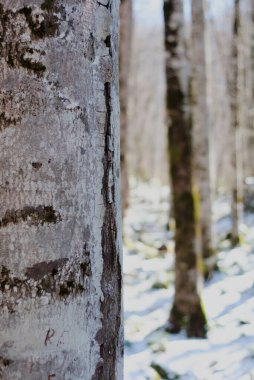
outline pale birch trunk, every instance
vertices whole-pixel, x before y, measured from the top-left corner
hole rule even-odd
[[[194,168],[195,187],[196,195],[199,199],[199,220],[200,248],[203,259],[205,277],[209,277],[213,272],[216,262],[213,237],[212,210],[212,198],[211,189],[210,166],[209,117],[207,103],[207,76],[206,71],[205,32],[205,21],[203,0],[192,0],[192,42],[191,46],[192,50],[192,87],[193,125],[193,146]]]
[[[128,179],[127,152],[128,128],[128,108],[129,86],[130,63],[131,53],[130,55],[131,47],[132,25],[132,0],[121,0],[120,11],[120,73],[119,77],[120,91],[120,110],[121,130],[120,134],[121,138],[120,143],[121,155],[120,153],[121,163],[121,188],[122,210],[122,214],[123,214],[128,205],[129,182]]]
[[[243,217],[243,178],[242,139],[242,129],[240,124],[239,101],[239,45],[240,17],[240,0],[234,0],[234,18],[233,22],[232,45],[231,68],[230,88],[232,135],[233,142],[232,143],[232,176],[233,174],[232,183],[232,200],[231,204],[232,224],[231,242],[234,245],[239,243],[239,226]]]
[[[175,233],[175,252],[176,256],[175,271],[175,292],[173,306],[170,313],[168,330],[172,332],[179,332],[182,327],[186,327],[188,336],[204,337],[206,333],[206,319],[201,304],[198,287],[199,277],[197,265],[195,212],[194,200],[192,188],[192,151],[191,136],[192,118],[188,91],[189,87],[189,74],[190,64],[186,58],[184,31],[183,0],[164,0],[165,38],[166,62],[167,99],[170,169],[172,188],[174,215],[176,224]]]
[[[121,310],[121,248],[119,173],[119,118],[117,69],[118,65],[118,1],[24,0],[9,1],[3,0],[0,5],[0,132],[1,136],[0,151],[0,206],[0,297],[1,309],[0,332],[0,378],[6,380],[78,379],[83,380],[122,379],[122,360],[123,350]]]

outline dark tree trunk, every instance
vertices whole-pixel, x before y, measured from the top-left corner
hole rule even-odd
[[[204,337],[206,333],[206,319],[201,304],[198,288],[198,280],[197,257],[195,247],[196,234],[195,209],[192,187],[192,155],[191,132],[192,123],[188,92],[189,86],[189,73],[190,65],[185,56],[183,5],[182,0],[164,0],[165,33],[166,63],[167,97],[170,168],[173,197],[174,215],[176,224],[175,239],[175,252],[176,256],[175,273],[175,294],[169,320],[169,331],[174,332],[179,332],[181,328],[187,325],[187,332],[189,336]]]

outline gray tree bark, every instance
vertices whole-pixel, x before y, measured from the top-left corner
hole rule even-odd
[[[251,93],[250,98],[252,99],[251,104],[251,127],[253,127],[254,125],[254,109],[253,105],[254,101],[254,0],[250,0],[251,2],[251,24],[250,47],[250,61],[251,81]]]
[[[22,0],[11,1],[2,0],[0,4],[0,167],[0,302],[1,306],[0,331],[0,378],[6,380],[78,379],[83,380],[122,379],[122,364],[123,348],[121,298],[121,242],[119,178],[120,165],[119,142],[118,67],[118,1]]]
[[[120,146],[121,152],[120,156],[121,160],[121,188],[122,210],[122,214],[123,214],[128,205],[128,200],[129,186],[128,175],[127,152],[128,128],[128,108],[129,86],[130,63],[131,53],[130,55],[131,47],[132,25],[132,0],[121,0],[120,11],[120,73],[119,77],[120,93],[120,110],[121,130],[120,137],[121,135]]]
[[[193,126],[193,145],[194,167],[195,189],[200,203],[199,221],[200,243],[200,247],[203,258],[204,272],[205,277],[209,277],[212,273],[216,264],[216,259],[214,247],[212,213],[212,202],[210,170],[210,166],[209,117],[207,103],[207,84],[206,63],[205,40],[205,20],[203,0],[192,0],[192,42],[191,46],[192,52],[191,60],[192,66],[192,95],[193,117],[194,121]]]
[[[233,245],[238,244],[239,242],[239,225],[243,217],[243,165],[242,150],[243,146],[242,141],[243,138],[242,133],[242,129],[240,124],[239,105],[239,53],[238,49],[240,24],[240,0],[234,0],[234,15],[232,39],[232,64],[230,83],[230,90],[231,100],[230,104],[231,108],[232,138],[233,139],[232,146],[232,166],[233,170],[232,193],[231,211],[232,217],[232,227],[231,240]]]
[[[250,40],[251,46],[250,56],[251,60],[251,64],[252,78],[254,75],[254,0],[250,0],[251,4],[250,6],[251,10],[251,36]],[[254,100],[254,77],[252,80],[251,86],[252,84],[252,97]],[[254,117],[254,112],[253,115]],[[253,124],[254,126],[254,123]]]
[[[189,95],[190,63],[187,61],[185,48],[183,4],[182,0],[164,0],[165,38],[166,60],[167,102],[170,167],[174,213],[176,225],[175,236],[175,252],[176,256],[175,271],[175,294],[172,308],[170,313],[168,330],[172,332],[179,332],[182,327],[186,327],[188,336],[204,337],[206,333],[206,319],[201,304],[198,286],[199,275],[197,264],[196,237],[195,209],[192,185],[192,144],[191,137],[192,119]]]

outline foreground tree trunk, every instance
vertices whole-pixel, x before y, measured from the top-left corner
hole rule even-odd
[[[211,276],[216,263],[216,258],[215,254],[212,228],[212,213],[211,190],[210,167],[209,121],[207,102],[207,85],[206,64],[205,41],[205,26],[204,7],[203,0],[192,0],[192,82],[192,101],[194,121],[193,130],[193,139],[194,173],[195,183],[200,203],[199,225],[200,237],[201,242],[200,247],[203,256],[204,272],[205,277]]]
[[[121,233],[120,226],[119,166],[118,85],[117,75],[118,59],[118,1],[113,2],[88,0],[84,2],[62,1],[21,1],[13,2],[2,0],[0,6],[0,82],[0,164],[1,168],[0,213],[0,301],[1,305],[0,338],[0,378],[6,380],[78,379],[83,380],[122,379],[122,359],[123,351],[121,311]]]
[[[187,332],[189,336],[203,337],[206,333],[206,319],[201,304],[198,288],[198,277],[197,260],[195,240],[195,222],[194,201],[192,189],[192,158],[191,135],[191,112],[188,95],[189,77],[189,64],[186,60],[185,53],[183,4],[182,0],[164,0],[165,36],[166,60],[167,100],[167,107],[169,122],[169,149],[174,210],[174,215],[176,224],[175,243],[176,262],[175,267],[175,296],[169,320],[169,331],[178,332],[187,324]]]
[[[123,214],[128,205],[129,182],[128,179],[127,154],[128,124],[128,114],[127,110],[128,106],[129,86],[130,62],[130,58],[132,27],[132,0],[121,0],[120,11],[120,73],[119,77],[120,93],[120,110],[121,130],[120,134],[121,138],[120,143],[121,155],[120,153],[121,163],[121,188],[122,210],[122,214]]]
[[[251,79],[252,77],[251,84],[251,91],[252,105],[253,107],[254,95],[254,0],[251,0],[251,40],[250,38],[251,46],[250,56],[251,62]],[[254,126],[254,113],[252,110],[252,126]]]
[[[239,120],[239,53],[238,49],[239,39],[240,17],[240,0],[234,0],[234,17],[232,41],[232,56],[230,85],[231,103],[231,110],[232,136],[233,140],[232,147],[232,172],[233,176],[232,187],[232,200],[231,204],[232,224],[232,230],[231,237],[232,245],[235,245],[239,243],[239,225],[243,217],[243,170],[242,147],[242,129]]]

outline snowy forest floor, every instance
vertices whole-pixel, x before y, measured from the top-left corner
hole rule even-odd
[[[138,184],[132,181],[130,196],[130,203],[124,222],[124,295],[125,317],[125,380],[175,380],[254,380],[254,215],[246,214],[242,228],[243,241],[241,247],[230,249],[229,241],[225,239],[230,227],[229,208],[228,200],[223,197],[216,201],[214,208],[215,227],[218,244],[218,260],[219,270],[210,281],[204,284],[202,297],[209,323],[208,339],[187,339],[185,332],[175,335],[164,332],[164,326],[168,317],[173,295],[174,270],[174,245],[171,232],[166,230],[169,212],[168,200],[169,192],[167,187],[161,187],[154,182]]]

